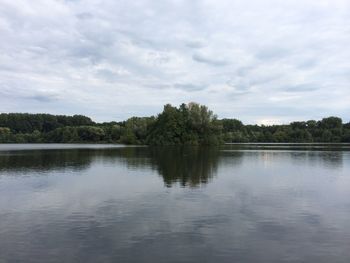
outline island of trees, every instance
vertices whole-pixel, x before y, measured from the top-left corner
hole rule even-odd
[[[269,126],[259,125],[245,125],[237,119],[218,119],[216,115],[205,106],[195,103],[189,103],[175,107],[169,104],[165,105],[162,113],[157,116],[147,117],[133,117],[121,122],[113,122],[96,123],[88,117],[81,115],[68,116],[62,115],[17,113],[0,113],[0,143],[112,143],[158,145],[218,145],[224,143],[268,142],[289,143],[301,143],[324,142],[330,143],[350,142],[350,123],[343,123],[342,119],[337,117],[328,117],[318,121],[314,120],[293,122],[287,125],[273,125]]]

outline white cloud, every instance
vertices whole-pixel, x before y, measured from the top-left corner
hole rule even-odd
[[[149,115],[158,113],[165,103],[179,104],[183,102],[194,101],[207,104],[221,117],[235,117],[247,122],[260,122],[264,120],[277,120],[281,122],[298,119],[318,118],[329,115],[339,115],[349,122],[350,110],[350,61],[350,4],[347,0],[265,1],[252,0],[244,1],[159,1],[143,0],[137,1],[87,0],[83,1],[45,0],[30,2],[22,0],[0,0],[0,110],[4,112],[45,112],[65,114],[86,114],[99,121],[124,119],[134,115]]]

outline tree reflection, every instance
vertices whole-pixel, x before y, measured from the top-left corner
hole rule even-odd
[[[88,149],[25,150],[17,151],[0,151],[0,174],[29,174],[34,172],[38,175],[54,171],[65,171],[66,169],[76,171],[83,171],[87,169],[95,163],[102,164],[102,170],[105,163],[109,167],[126,166],[130,169],[145,170],[155,170],[163,179],[165,186],[170,187],[177,184],[183,187],[196,187],[210,182],[215,176],[220,162],[221,166],[232,165],[238,165],[242,162],[244,154],[246,156],[253,153],[215,147],[209,147],[178,146],[174,147],[131,147]],[[332,169],[341,168],[343,164],[343,151],[267,151],[263,154],[269,157],[282,157],[287,155],[291,157],[291,162],[306,162],[316,165],[325,166]]]
[[[217,171],[219,156],[219,149],[215,147],[162,147],[158,148],[149,148],[152,163],[162,177],[166,186],[170,187],[174,184],[178,183],[182,186],[196,187],[197,186],[208,183],[215,175]]]
[[[82,171],[89,168],[93,162],[106,163],[110,166],[125,165],[131,169],[151,169],[156,171],[163,179],[166,186],[170,187],[177,183],[183,186],[195,187],[209,182],[215,175],[217,171],[220,149],[215,147],[120,147],[122,148],[96,149],[78,149],[44,150],[33,150],[0,152],[0,172],[9,174],[37,172],[39,174],[66,169]]]
[[[56,170],[62,170],[67,169],[80,170],[87,169],[91,162],[91,154],[94,150],[86,149],[82,150],[74,149],[68,149],[63,150],[40,150],[18,151],[0,152],[0,172],[9,172],[13,173],[28,172],[46,172]]]

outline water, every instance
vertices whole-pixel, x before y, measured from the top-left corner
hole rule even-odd
[[[158,148],[100,145],[0,145],[0,262],[199,262],[350,262],[350,156],[349,145],[290,145],[230,145],[220,148],[172,147]]]

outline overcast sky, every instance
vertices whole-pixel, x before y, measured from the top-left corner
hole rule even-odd
[[[56,114],[85,114],[97,121],[122,120],[132,116],[147,116],[159,113],[167,102],[175,105],[192,101],[208,105],[220,118],[235,117],[246,123],[284,123],[294,120],[318,119],[325,116],[336,115],[342,117],[346,122],[350,121],[350,0],[344,0],[239,0],[182,1],[152,0],[80,0],[0,0],[0,112],[46,112]]]

